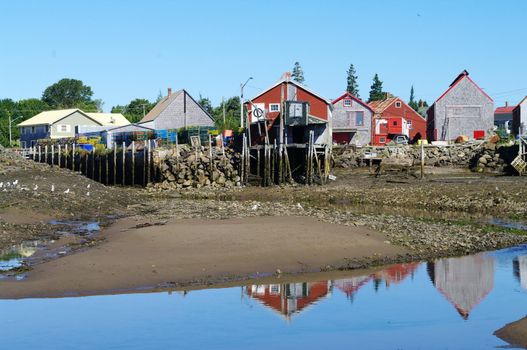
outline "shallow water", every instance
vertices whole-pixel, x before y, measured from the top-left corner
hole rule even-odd
[[[336,347],[360,349],[489,349],[508,345],[492,334],[498,329],[525,316],[527,312],[527,245],[514,248],[459,258],[442,259],[435,262],[394,265],[374,273],[342,279],[267,285],[250,285],[231,288],[169,293],[154,293],[50,299],[0,300],[0,308],[3,318],[0,336],[3,348],[39,349],[275,349]]]

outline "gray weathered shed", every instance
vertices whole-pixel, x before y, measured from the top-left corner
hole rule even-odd
[[[176,129],[194,126],[214,126],[214,122],[213,118],[187,91],[183,89],[173,93],[169,87],[167,96],[162,99],[139,123],[143,126],[157,130]]]
[[[455,139],[459,136],[464,135],[475,139],[484,137],[493,129],[494,121],[494,103],[491,97],[480,88],[469,76],[470,75],[465,69],[452,83],[449,88],[443,93],[427,111],[428,118],[427,129],[428,139],[433,141],[436,140],[447,141]]]
[[[341,96],[333,101],[333,110],[332,114],[333,118],[333,142],[360,145],[368,145],[371,141],[371,131],[373,111],[370,106],[358,98],[348,92],[346,92]]]

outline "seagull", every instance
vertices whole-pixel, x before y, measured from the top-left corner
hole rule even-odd
[[[51,186],[51,192],[54,192],[55,191],[55,187],[53,183]]]
[[[0,188],[2,188],[4,184],[3,182],[0,182]]]
[[[88,184],[86,188],[89,189],[91,186],[91,184]]]
[[[36,184],[35,185],[33,189],[33,191],[37,191],[39,186]]]
[[[10,182],[6,182],[6,187],[11,187],[11,183]]]
[[[64,194],[68,194],[70,191],[70,190],[68,187],[64,192]]]
[[[13,182],[13,186],[16,186],[18,183],[18,179],[14,181]]]
[[[88,191],[86,194],[86,196],[90,196],[90,192]]]
[[[300,203],[296,203],[298,204],[296,205],[298,209],[303,210],[304,209],[302,205]]]

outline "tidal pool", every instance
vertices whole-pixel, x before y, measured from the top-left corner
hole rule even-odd
[[[47,299],[0,300],[0,309],[3,319],[0,335],[2,348],[35,349],[312,349],[328,348],[359,349],[491,349],[510,346],[492,333],[508,323],[521,319],[527,315],[527,245],[503,250],[431,262],[394,265],[373,273],[336,280],[317,280],[301,283],[252,284],[231,288],[190,291]]]

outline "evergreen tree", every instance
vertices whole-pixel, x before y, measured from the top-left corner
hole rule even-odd
[[[304,76],[303,70],[298,61],[294,63],[293,71],[292,72],[292,76],[293,80],[297,82],[302,84],[305,81]]]
[[[376,72],[373,79],[373,83],[370,90],[368,102],[383,100],[385,96],[385,92],[383,92],[382,86],[382,82],[379,78],[377,73]]]
[[[410,98],[408,104],[410,107],[416,111],[418,110],[419,106],[418,102],[416,100],[415,102],[414,88],[412,84],[410,94]]]
[[[347,86],[346,91],[358,98],[360,98],[358,88],[357,77],[355,69],[353,64],[350,64],[350,66],[347,72]]]

